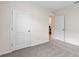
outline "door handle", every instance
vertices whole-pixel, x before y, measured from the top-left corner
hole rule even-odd
[[[65,31],[65,29],[62,29],[62,31]]]
[[[30,30],[27,31],[30,32]]]

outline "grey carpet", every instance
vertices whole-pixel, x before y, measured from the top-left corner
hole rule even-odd
[[[49,42],[35,46],[22,49],[18,50],[8,54],[6,54],[0,57],[78,57],[79,56],[78,49],[79,51],[79,47],[66,43],[56,40],[52,40],[49,44]],[[74,48],[76,49],[73,49]]]

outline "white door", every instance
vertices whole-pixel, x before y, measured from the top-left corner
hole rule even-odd
[[[13,46],[12,49],[15,50],[23,48],[28,47],[31,45],[30,33],[31,25],[30,27],[30,22],[31,18],[30,18],[29,14],[23,11],[15,10],[13,10],[13,15],[12,19],[13,17],[12,24],[12,36],[11,34],[12,38],[12,40],[11,38]]]
[[[59,40],[64,41],[65,40],[64,37],[64,16],[56,16],[55,19],[55,28],[54,37]]]

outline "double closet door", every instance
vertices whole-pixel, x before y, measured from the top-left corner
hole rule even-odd
[[[11,33],[10,31],[11,35],[11,49],[13,50],[22,49],[20,48],[30,47],[31,45],[31,20],[32,20],[28,12],[23,11],[15,9],[12,9],[12,14],[13,12],[12,16],[11,25]]]

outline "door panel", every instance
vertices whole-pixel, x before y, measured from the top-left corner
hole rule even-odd
[[[30,40],[32,40],[28,37],[30,37],[30,22],[29,21],[31,20],[28,14],[22,11],[17,10],[13,10],[13,35],[14,39],[12,39],[13,41],[13,46],[14,50],[20,49],[23,48],[31,46],[30,45]],[[29,33],[28,31],[29,29]]]
[[[55,19],[55,30],[54,37],[59,40],[64,41],[64,16],[56,16]]]

